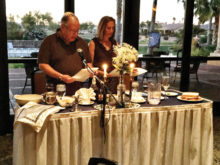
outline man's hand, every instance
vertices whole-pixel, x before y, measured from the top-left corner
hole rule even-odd
[[[60,79],[66,83],[72,83],[76,80],[74,78],[68,75],[63,74],[60,78],[62,78]]]

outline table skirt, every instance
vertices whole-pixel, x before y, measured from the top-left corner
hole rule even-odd
[[[128,109],[115,110],[110,112],[106,110],[105,121],[107,123],[105,127],[106,139],[104,139],[103,129],[100,126],[100,120],[101,112],[97,111],[79,112],[62,114],[54,114],[46,121],[41,131],[37,134],[30,126],[18,123],[14,128],[13,159],[13,165],[87,165],[90,157],[102,157],[116,161],[121,165],[212,165],[213,161],[213,134],[212,111],[212,102],[206,103],[158,107],[148,107],[130,110]]]

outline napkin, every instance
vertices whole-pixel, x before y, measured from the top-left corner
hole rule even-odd
[[[37,132],[39,132],[41,129],[45,121],[48,116],[57,112],[61,109],[63,109],[63,108],[59,106],[49,105],[44,105],[33,102],[28,102],[28,103],[16,110],[15,115],[15,120],[14,125],[15,125],[20,122],[20,123],[24,123],[29,125]]]
[[[145,98],[142,97],[142,92],[132,92],[132,94],[131,101],[134,102],[145,102],[146,101]]]
[[[87,89],[89,88],[80,88],[80,89],[76,91],[75,96],[78,96],[79,101],[89,101],[87,100],[91,101],[89,100],[95,100],[95,95],[96,95],[93,89],[91,88]]]

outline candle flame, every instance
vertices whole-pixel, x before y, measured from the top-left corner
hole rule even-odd
[[[130,68],[134,68],[134,63],[131,63],[130,66]]]
[[[103,64],[103,69],[106,70],[107,70],[107,64]]]

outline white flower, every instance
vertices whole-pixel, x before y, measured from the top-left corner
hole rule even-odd
[[[131,62],[136,62],[138,59],[138,52],[135,48],[130,45],[126,43],[123,43],[122,46],[118,45],[117,45],[113,47],[114,51],[114,52],[117,56],[113,58],[113,65],[118,71],[127,72],[129,71],[129,67],[128,67]]]

